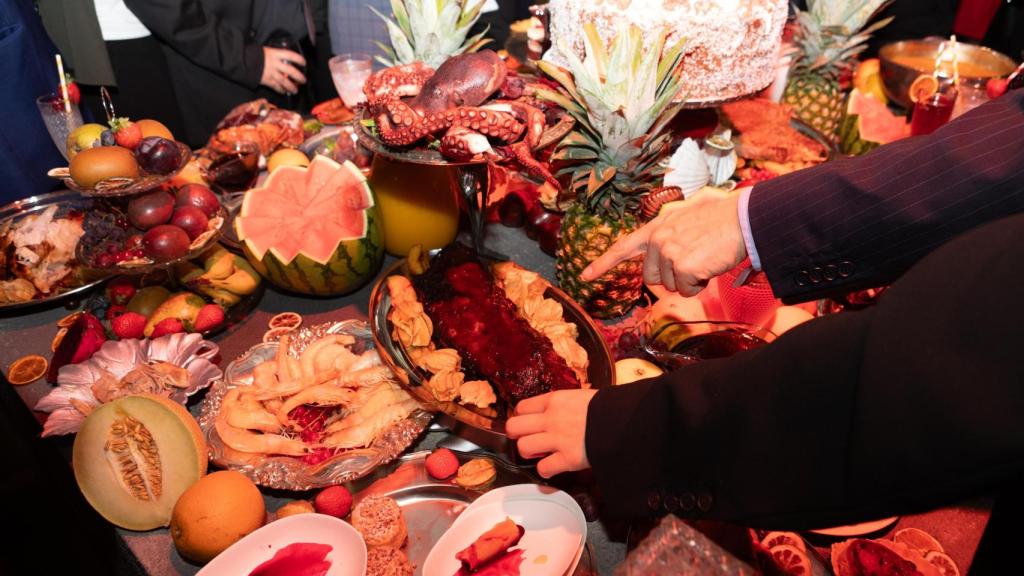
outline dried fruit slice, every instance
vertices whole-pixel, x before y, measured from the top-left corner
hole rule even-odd
[[[806,546],[802,538],[797,534],[793,532],[774,531],[769,533],[762,539],[761,543],[763,547],[770,550],[781,545],[789,545],[797,548],[806,553]]]
[[[66,328],[72,326],[78,318],[82,313],[81,311],[77,311],[69,314],[57,322],[57,326],[61,328]]]
[[[88,502],[107,520],[120,527],[133,530],[149,530],[169,524],[174,506],[180,495],[206,473],[207,453],[202,433],[197,423],[184,407],[166,398],[148,394],[124,397],[99,406],[87,417],[75,439],[72,461],[77,484]]]
[[[928,74],[922,74],[916,78],[909,88],[909,97],[911,101],[915,103],[919,101],[927,98],[936,93],[938,89],[938,81],[935,76]]]
[[[51,342],[51,352],[55,352],[57,348],[67,333],[69,329],[63,326],[57,333],[54,338]]]
[[[262,338],[262,342],[266,343],[278,341],[281,337],[281,336],[294,330],[294,328],[286,327],[281,327],[277,328],[272,328],[265,332]]]
[[[915,528],[906,528],[898,531],[893,535],[893,542],[903,544],[910,548],[918,551],[923,555],[931,551],[946,552],[941,544],[933,537],[925,531]]]
[[[302,316],[294,312],[284,312],[276,315],[271,318],[268,323],[268,328],[272,329],[279,328],[287,328],[294,329],[299,327],[302,323]]]
[[[771,548],[769,552],[779,568],[786,574],[792,576],[811,575],[812,571],[810,561],[806,553],[799,548],[791,545],[780,545]]]
[[[22,385],[31,383],[43,376],[46,372],[48,368],[48,363],[46,359],[39,355],[27,355],[16,360],[8,367],[7,378],[12,385]]]
[[[948,555],[943,552],[934,550],[929,552],[925,555],[925,559],[930,563],[938,568],[943,576],[960,576],[960,572],[955,562]]]

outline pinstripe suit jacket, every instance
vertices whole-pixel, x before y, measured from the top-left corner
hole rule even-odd
[[[842,159],[756,185],[750,196],[749,217],[755,247],[775,294],[788,301],[808,300],[827,294],[886,284],[900,275],[913,263],[945,241],[980,224],[1024,210],[1024,90],[1017,89],[966,114],[928,136],[909,138],[889,145],[856,159]]]

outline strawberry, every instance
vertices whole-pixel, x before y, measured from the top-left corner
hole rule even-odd
[[[430,476],[436,479],[445,479],[450,477],[458,471],[459,465],[457,457],[449,450],[445,448],[440,448],[431,453],[425,460],[425,466],[427,471]]]
[[[138,147],[143,137],[142,131],[140,127],[126,118],[116,118],[111,121],[110,125],[114,133],[116,145],[132,150]]]
[[[165,335],[184,332],[184,326],[181,320],[176,318],[165,318],[155,325],[150,336],[151,339],[155,339]]]
[[[118,317],[126,312],[126,306],[119,304],[111,304],[107,310],[105,317],[108,320],[112,320]]]
[[[991,99],[995,99],[1007,92],[1009,81],[1005,78],[990,78],[986,83],[986,94]]]
[[[225,319],[225,314],[223,308],[217,304],[210,303],[204,306],[200,309],[193,323],[193,331],[203,333],[213,329],[221,325]]]
[[[109,283],[107,287],[106,294],[108,299],[112,305],[126,305],[136,293],[136,289],[132,282],[129,278],[122,277],[114,280]]]
[[[113,333],[121,340],[130,339],[141,339],[144,334],[144,329],[147,322],[146,317],[141,314],[133,312],[125,312],[112,320],[111,324]]]
[[[321,491],[314,499],[313,503],[315,510],[319,513],[341,518],[348,515],[352,506],[352,495],[344,486],[331,486]]]

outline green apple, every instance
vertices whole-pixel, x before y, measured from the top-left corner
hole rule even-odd
[[[66,142],[66,147],[69,159],[74,157],[80,151],[100,145],[101,136],[106,126],[94,123],[89,123],[81,126],[72,131],[68,136]]]

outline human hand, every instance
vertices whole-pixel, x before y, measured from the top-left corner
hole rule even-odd
[[[657,217],[634,232],[620,239],[584,270],[581,276],[584,281],[593,281],[621,262],[644,254],[643,276],[646,284],[662,284],[668,289],[690,297],[699,293],[710,279],[734,268],[747,256],[738,214],[739,192],[727,194],[701,194],[663,211]]]
[[[581,470],[589,468],[585,445],[586,422],[589,403],[597,390],[559,390],[521,401],[515,408],[515,415],[506,421],[506,432],[509,437],[518,440],[517,445],[520,455],[527,458],[545,457],[537,463],[537,472],[545,479],[563,472]]]
[[[290,50],[263,46],[264,60],[263,72],[261,78],[261,84],[281,94],[295,94],[298,90],[298,85],[306,83],[306,76],[295,66],[306,66],[306,61],[302,55]]]

